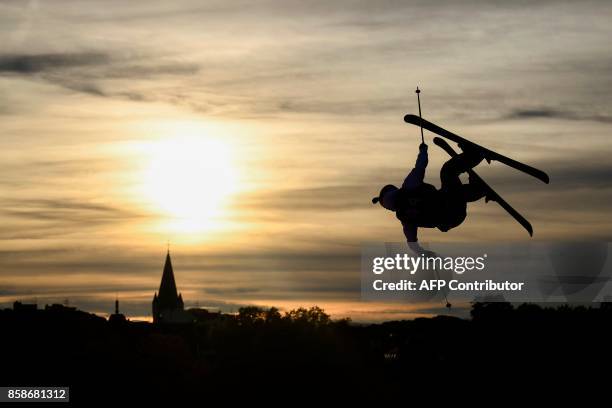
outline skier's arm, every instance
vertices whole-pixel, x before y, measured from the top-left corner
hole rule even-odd
[[[416,225],[402,222],[403,228],[404,233],[407,240],[408,246],[415,254],[419,255],[423,254],[427,256],[435,256],[435,253],[425,249],[421,247],[418,242],[417,235],[418,228]]]
[[[423,143],[419,146],[419,154],[418,154],[415,166],[404,180],[402,187],[408,189],[416,188],[423,183],[425,172],[428,162],[427,145]]]
[[[418,228],[415,224],[408,223],[406,222],[402,222],[403,230],[405,236],[409,246],[412,248],[411,244],[416,244],[418,240],[417,238],[417,234]]]

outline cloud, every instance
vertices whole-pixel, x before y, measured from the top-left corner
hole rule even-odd
[[[67,199],[32,199],[26,200],[10,199],[0,201],[1,208],[3,213],[10,216],[34,220],[55,221],[65,221],[89,223],[97,223],[105,221],[128,219],[143,216],[117,207],[101,204],[91,203]]]
[[[135,53],[67,52],[65,53],[26,54],[10,54],[0,55],[0,75],[18,75],[42,80],[75,92],[104,97],[111,97],[136,101],[164,100],[171,102],[169,97],[159,96],[154,93],[138,91],[129,89],[135,84],[128,84],[127,88],[124,82],[128,80],[151,81],[163,76],[175,76],[182,77],[194,75],[199,72],[200,66],[194,63],[168,60],[162,56],[145,56]],[[121,85],[114,85],[112,81],[120,81]]]
[[[147,214],[135,212],[122,207],[71,199],[7,199],[0,200],[0,211],[4,224],[11,227],[0,230],[0,239],[6,240],[17,239],[43,239],[91,231],[103,225],[115,224],[127,221],[146,218]]]
[[[367,198],[369,195],[374,196],[375,192],[370,190],[367,184],[341,184],[323,187],[303,188],[286,189],[279,191],[269,191],[262,193],[258,193],[251,198],[247,197],[243,204],[244,207],[257,207],[261,209],[295,211],[310,211],[314,212],[327,211],[347,211],[354,209],[367,207],[372,202]]]
[[[98,52],[70,52],[66,53],[42,54],[10,54],[0,55],[0,73],[10,73],[28,75],[43,73],[57,73],[70,70],[79,77],[97,79],[116,79],[135,78],[166,75],[191,75],[199,72],[200,66],[194,63],[164,61],[163,57],[131,55],[127,53],[120,53],[114,54]],[[137,63],[131,61],[142,61]]]
[[[336,301],[344,299],[357,299],[360,293],[358,252],[310,251],[286,251],[279,250],[251,253],[225,253],[203,254],[196,252],[185,252],[173,255],[173,264],[179,289],[190,304],[200,299],[201,306],[218,305],[226,310],[266,299],[268,303],[280,305],[285,301],[299,301],[303,299]],[[96,311],[96,299],[102,296],[110,297],[117,293],[124,299],[131,299],[132,303],[141,303],[136,297],[152,294],[158,287],[163,263],[163,254],[146,252],[131,247],[87,248],[59,246],[55,248],[25,248],[21,250],[0,249],[0,287],[7,290],[0,294],[11,299],[27,298],[49,299],[57,302],[69,297],[73,303],[90,310]],[[142,310],[147,310],[150,305],[148,297],[145,306]],[[7,278],[11,285],[6,287]]]
[[[582,155],[574,157],[570,160],[563,159],[547,159],[531,164],[547,172],[551,178],[551,183],[547,185],[540,182],[499,163],[495,163],[493,168],[486,168],[485,181],[503,197],[518,203],[517,198],[527,204],[526,211],[532,205],[533,209],[545,208],[550,215],[556,211],[572,209],[578,212],[612,209],[612,189],[609,184],[612,179],[612,166],[603,154],[597,155]],[[266,190],[246,195],[242,198],[238,211],[246,213],[253,211],[272,211],[276,214],[318,214],[345,213],[356,210],[366,210],[372,207],[370,199],[375,196],[382,185],[395,181],[398,186],[401,182],[401,177],[396,180],[388,175],[393,174],[405,174],[410,168],[390,167],[377,167],[366,173],[345,174],[337,178],[347,183],[321,187],[297,188],[277,190]],[[430,175],[427,181],[439,186],[438,170],[432,167],[427,170]],[[483,168],[489,166],[482,163]]]
[[[127,63],[123,63],[112,67],[99,75],[100,78],[109,79],[143,78],[170,75],[175,76],[192,75],[196,74],[200,71],[200,67],[198,64],[190,63],[170,63],[161,62],[157,63],[153,63],[150,65],[138,65]]]
[[[211,253],[187,252],[173,256],[174,269],[199,273],[222,273],[214,279],[222,281],[229,275],[259,275],[264,277],[268,274],[281,274],[286,277],[312,273],[322,273],[321,278],[327,278],[359,269],[359,247],[354,247],[342,251],[323,248],[319,250],[287,250],[279,248],[255,252],[219,252]],[[123,249],[115,244],[110,247],[83,245],[65,246],[58,244],[52,247],[9,249],[0,249],[0,270],[10,270],[19,265],[23,267],[23,272],[30,271],[37,274],[37,270],[51,270],[69,273],[86,273],[94,274],[103,273],[123,275],[128,271],[133,276],[150,273],[162,269],[164,253],[145,252],[127,243]]]
[[[62,210],[91,211],[103,213],[119,213],[116,207],[101,204],[82,202],[81,201],[53,199],[31,199],[29,200],[14,200],[8,201],[9,205],[19,206],[22,208],[31,208],[38,209],[45,208],[53,210]]]
[[[520,109],[516,109],[501,117],[502,120],[514,120],[537,119],[555,119],[581,121],[590,121],[604,123],[612,123],[612,115],[591,115],[582,113],[556,109],[554,108],[541,107],[541,108]]]
[[[96,65],[107,64],[110,60],[109,55],[102,53],[64,53],[44,54],[28,55],[30,54],[12,55],[0,55],[0,72],[21,74],[28,75],[44,72],[61,70],[90,65]]]
[[[397,112],[399,106],[406,102],[401,98],[391,97],[373,100],[372,99],[352,100],[340,100],[330,101],[327,99],[310,99],[301,101],[297,100],[292,100],[278,101],[276,108],[277,111],[288,113],[326,114],[333,115],[349,116],[358,115],[371,115]]]
[[[12,286],[0,286],[0,297],[3,296],[13,296],[18,295],[23,293],[23,291],[16,287]]]
[[[502,164],[496,164],[496,169],[493,173],[483,177],[493,188],[498,188],[500,193],[504,191],[511,193],[542,191],[559,193],[577,190],[583,190],[597,192],[611,187],[610,182],[612,178],[612,165],[602,153],[589,155],[580,154],[569,159],[545,159],[531,164],[547,172],[552,180],[547,186]]]

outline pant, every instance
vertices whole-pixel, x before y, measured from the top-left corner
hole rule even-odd
[[[466,217],[467,203],[479,200],[486,195],[486,191],[482,185],[470,179],[469,184],[463,184],[458,176],[463,173],[473,168],[481,162],[483,158],[478,152],[466,151],[450,159],[442,166],[440,174],[441,184],[441,191],[444,196],[444,222],[440,229],[446,231],[461,224]]]

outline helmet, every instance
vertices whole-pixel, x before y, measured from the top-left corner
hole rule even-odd
[[[379,195],[376,197],[372,198],[372,203],[375,204],[379,202],[380,202],[382,206],[383,204],[384,197],[387,193],[397,191],[398,189],[396,186],[389,184],[383,187],[380,191]]]

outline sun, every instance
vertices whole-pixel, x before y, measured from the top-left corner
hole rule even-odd
[[[197,234],[222,228],[225,209],[232,195],[238,190],[238,177],[230,145],[219,138],[189,128],[175,131],[177,134],[151,142],[146,148],[146,154],[142,183],[142,197],[155,213],[159,213],[163,219],[163,228],[169,233],[182,233]]]

